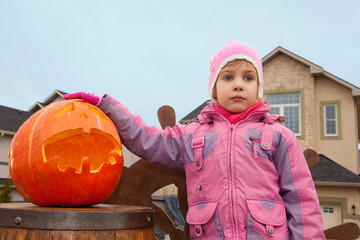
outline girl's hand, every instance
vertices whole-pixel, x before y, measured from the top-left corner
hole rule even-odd
[[[76,93],[66,94],[63,96],[64,100],[77,99],[81,99],[86,101],[93,105],[97,106],[102,102],[102,98],[94,94],[85,92],[78,92]]]

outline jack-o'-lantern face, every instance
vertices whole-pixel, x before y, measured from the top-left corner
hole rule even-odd
[[[83,121],[92,121],[88,118],[96,118],[98,122],[103,121],[105,126],[111,121],[97,108],[87,103],[86,113],[81,105],[73,103],[75,102],[71,102],[54,114],[54,121],[63,121],[64,117],[79,121],[78,124],[83,126],[82,128],[70,129],[66,127],[63,129],[56,129],[60,133],[56,133],[43,143],[43,154],[44,162],[50,161],[52,160],[57,162],[58,169],[63,172],[68,168],[74,168],[76,173],[82,173],[82,162],[87,161],[90,166],[90,173],[99,172],[104,163],[109,162],[112,164],[116,164],[116,158],[119,158],[121,154],[121,149],[113,136],[96,128],[90,128],[87,123],[83,123]],[[59,125],[59,127],[64,127],[63,125]]]
[[[114,190],[120,177],[123,166],[123,161],[120,138],[114,125],[111,121],[100,109],[81,100],[68,100],[49,105],[29,118],[21,127],[12,141],[9,152],[9,164],[11,176],[16,187],[26,200],[42,206],[53,205],[91,205],[103,202],[109,197]]]

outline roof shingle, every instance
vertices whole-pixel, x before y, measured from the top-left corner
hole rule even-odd
[[[0,105],[0,130],[16,133],[19,128],[32,114],[32,113],[25,111],[12,108]]]
[[[181,124],[183,124],[190,120],[197,118],[198,115],[200,114],[204,107],[208,105],[210,100],[208,100],[204,102],[199,106],[191,112],[184,117],[178,122]]]
[[[325,156],[321,154],[319,155],[320,159],[319,163],[312,168],[310,170],[314,181],[325,182],[333,182],[337,183],[341,182],[346,183],[360,183],[360,176],[343,167],[337,163]]]

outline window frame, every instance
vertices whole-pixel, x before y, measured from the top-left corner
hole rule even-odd
[[[321,139],[325,139],[329,140],[333,139],[334,140],[341,140],[342,138],[341,119],[341,101],[339,100],[334,100],[332,101],[321,101],[320,104],[320,114],[321,134]],[[330,134],[326,133],[326,120],[325,113],[326,115],[325,106],[335,105],[336,107],[336,125],[337,133],[335,134]]]
[[[337,108],[337,104],[324,104],[323,106],[324,128],[324,136],[327,137],[337,137],[338,135],[338,121],[337,112],[338,112]],[[328,130],[328,125],[330,122],[335,121],[335,133],[329,133]],[[326,108],[329,107],[334,107],[334,118],[327,118],[327,111],[330,111]]]
[[[295,93],[299,93],[300,97],[299,110],[299,133],[294,133],[298,139],[305,139],[305,115],[304,110],[305,112],[304,103],[304,89],[300,88],[292,89],[285,89],[285,88],[281,86],[277,88],[279,89],[267,91],[264,92],[265,97],[266,96],[274,94],[278,94]],[[280,104],[275,104],[270,106],[276,106]],[[289,104],[289,106],[291,105],[293,104]],[[286,118],[285,121],[286,123]]]
[[[336,214],[335,209],[335,207],[333,206],[326,205],[322,206],[322,213],[325,214]]]

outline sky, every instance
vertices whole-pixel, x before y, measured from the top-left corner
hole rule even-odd
[[[135,115],[140,115],[148,125],[160,126],[157,119],[157,109],[163,105],[170,105],[175,109],[177,122],[209,98],[208,91],[209,58],[228,41],[235,40],[254,46],[258,50],[260,57],[264,57],[278,46],[282,47],[321,67],[326,71],[360,88],[360,16],[360,0],[305,0],[301,1],[277,0],[259,0],[255,1],[231,0],[186,0],[178,1],[164,0],[140,1],[104,0],[100,1],[88,0],[22,0],[12,1],[0,0],[0,105],[27,111],[35,103],[44,101],[55,89],[70,93],[81,91],[90,92],[100,96],[108,94],[120,101]]]

